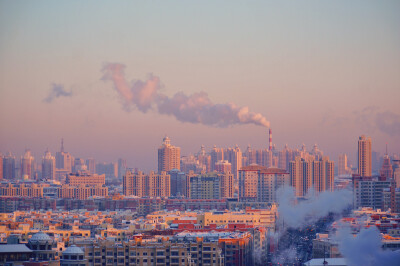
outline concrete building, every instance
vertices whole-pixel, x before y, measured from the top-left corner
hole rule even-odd
[[[316,192],[331,191],[335,190],[334,189],[334,162],[329,160],[329,157],[325,156],[313,161],[313,187]]]
[[[262,166],[269,167],[273,167],[273,151],[271,150],[263,150],[262,153]]]
[[[277,190],[281,187],[290,185],[290,174],[286,170],[275,168],[269,168],[267,169],[263,169],[258,172],[257,199],[258,202],[269,202],[271,203],[276,202],[277,196]]]
[[[255,227],[259,226],[263,226],[270,229],[275,230],[277,216],[278,214],[277,205],[272,205],[271,209],[254,209],[248,208],[244,211],[221,211],[207,212],[201,213],[197,215],[197,221],[203,228],[214,224],[218,226],[229,224],[246,224],[251,225]]]
[[[400,213],[400,188],[397,188],[392,185],[390,188],[385,188],[383,191],[383,210],[387,210],[390,208],[392,212],[396,213]]]
[[[242,167],[242,153],[239,147],[236,144],[235,148],[230,148],[226,149],[224,156],[224,159],[229,161],[231,163],[232,167],[232,172],[236,181],[238,178],[238,173],[239,171]]]
[[[370,207],[374,209],[384,209],[384,191],[389,189],[393,185],[394,187],[394,182],[389,180],[384,180],[374,177],[361,177],[357,175],[353,175],[353,198],[354,208],[365,207]]]
[[[105,175],[98,175],[96,174],[92,175],[87,172],[77,172],[79,173],[68,174],[66,178],[66,184],[68,184],[72,186],[86,185],[93,186],[99,185],[100,186],[105,185]]]
[[[132,173],[131,171],[127,171],[123,178],[123,191],[124,195],[129,196],[135,196],[142,197],[146,196],[153,197],[170,197],[170,175],[166,174],[164,171],[159,174],[152,171],[147,175],[140,171],[136,173]]]
[[[71,198],[75,199],[84,200],[94,196],[101,197],[107,197],[108,195],[108,187],[99,185],[82,185],[72,186],[67,184],[60,186],[58,197],[61,198]]]
[[[177,169],[172,170],[167,173],[170,175],[170,181],[171,189],[170,187],[171,192],[171,196],[183,196],[187,197],[188,196],[187,189],[188,185],[186,173],[182,172]]]
[[[108,163],[102,162],[104,163],[97,163],[96,166],[96,174],[101,175],[106,175],[104,176],[108,179],[113,179],[117,178],[118,174],[118,167],[117,163]]]
[[[56,168],[55,157],[51,155],[51,153],[47,150],[45,153],[44,157],[42,159],[42,179],[51,180],[55,180],[55,174]]]
[[[241,168],[239,171],[239,200],[242,201],[257,201],[258,183],[259,176],[259,172],[263,170],[267,170],[267,167],[256,165],[249,165],[251,166],[246,166]]]
[[[86,167],[85,160],[82,158],[75,158],[74,161],[73,165],[72,172],[76,172],[84,170],[87,170],[87,165]]]
[[[215,171],[219,173],[232,172],[232,164],[228,162],[230,161],[224,160],[220,160],[222,161],[218,161],[215,165]]]
[[[383,176],[387,179],[389,179],[393,178],[393,169],[392,164],[391,164],[389,155],[386,153],[383,158],[382,166],[380,170],[380,175]]]
[[[332,239],[330,238],[328,234],[324,234],[318,233],[316,237],[317,238],[313,240],[312,250],[313,258],[338,258],[342,257],[341,253],[339,252],[338,243]]]
[[[139,266],[150,265],[164,265],[177,266],[200,265],[209,266],[213,265],[220,266],[224,265],[224,261],[221,255],[223,252],[219,247],[218,241],[211,241],[204,237],[193,238],[193,242],[187,238],[176,238],[172,241],[165,237],[160,236],[156,238],[146,239],[139,235],[132,241],[128,242],[117,243],[113,241],[102,241],[75,243],[83,249],[89,265],[99,266],[104,265],[135,265]]]
[[[346,175],[351,173],[351,169],[348,168],[347,154],[339,154],[338,161],[338,175],[341,176]]]
[[[127,164],[126,159],[119,158],[118,161],[118,179],[122,180],[123,178],[123,174],[124,176],[127,169]]]
[[[64,151],[64,148],[63,141],[62,139],[60,152],[57,152],[56,155],[56,169],[61,171],[62,172],[71,173],[74,161],[74,159],[70,153]]]
[[[325,156],[318,160],[316,160],[310,157],[306,159],[298,157],[293,161],[289,163],[289,170],[291,182],[291,186],[293,186],[296,192],[296,197],[304,197],[312,187],[316,192],[329,191],[333,191],[334,187],[334,162],[329,160],[329,157]]]
[[[39,198],[43,197],[43,188],[49,185],[43,184],[36,184],[24,183],[14,184],[8,183],[6,184],[1,184],[0,187],[0,195],[2,196],[15,197],[30,197]]]
[[[26,150],[24,155],[21,158],[21,177],[24,179],[33,179],[34,177],[34,169],[35,171],[34,164],[34,158],[31,154],[31,152],[30,150]]]
[[[365,135],[363,135],[359,137],[358,144],[358,174],[361,176],[371,176],[372,174],[372,142],[370,137],[367,138]]]
[[[169,197],[170,195],[170,176],[163,171],[159,174],[155,173],[156,172],[151,171],[148,176],[148,196],[151,197]]]
[[[83,252],[81,248],[80,248],[75,245],[71,245],[62,252],[62,256],[60,260],[60,266],[86,266],[88,265],[88,261],[85,257],[85,253]]]
[[[224,149],[222,148],[217,148],[215,144],[213,147],[213,148],[210,153],[211,161],[211,167],[210,172],[215,171],[215,164],[219,161],[224,160]]]
[[[167,172],[173,169],[177,169],[180,170],[180,148],[178,147],[172,146],[170,142],[170,140],[167,136],[165,137],[164,137],[162,146],[158,149],[158,173],[165,172]]]
[[[96,172],[96,164],[94,159],[92,158],[88,158],[85,163],[87,167],[87,169],[90,173],[91,174],[95,174]]]
[[[396,159],[397,160],[393,160],[393,178],[396,184],[396,187],[399,188],[400,188],[400,160]]]
[[[146,177],[144,173],[140,171],[137,173],[133,173],[129,171],[127,171],[123,177],[123,194],[127,196],[133,196],[142,197],[146,196],[147,193],[146,188]]]
[[[15,156],[12,155],[11,152],[8,152],[3,158],[3,178],[6,179],[10,180],[11,179],[15,179],[16,177],[16,171],[15,166],[16,168],[15,161],[16,161]]]
[[[56,260],[56,252],[57,252],[54,248],[56,244],[55,240],[50,237],[50,236],[43,232],[38,232],[31,237],[28,242],[28,248],[32,250],[32,255],[34,259],[41,261],[47,261]]]
[[[192,176],[189,178],[190,188],[190,199],[221,199],[221,189],[220,187],[221,183],[220,176],[216,172],[212,172],[207,174],[201,174],[196,176]]]
[[[219,174],[220,180],[220,186],[221,192],[220,194],[221,198],[233,198],[234,196],[234,176],[230,171]]]
[[[207,154],[206,153],[204,145],[202,145],[200,150],[198,154],[197,153],[197,158],[200,164],[205,166],[206,168],[206,172],[211,172],[211,155]]]

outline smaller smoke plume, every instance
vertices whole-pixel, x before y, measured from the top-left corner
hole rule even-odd
[[[340,213],[347,208],[352,202],[352,192],[348,190],[328,191],[322,192],[315,196],[312,191],[306,196],[307,200],[302,201],[295,205],[296,199],[294,191],[292,187],[283,187],[278,193],[279,196],[277,200],[279,205],[278,209],[279,213],[279,219],[283,219],[284,224],[291,228],[302,228],[308,225],[314,224],[315,222],[331,213]]]
[[[379,230],[374,226],[369,228],[363,229],[355,236],[352,235],[348,227],[342,227],[338,232],[338,238],[339,250],[349,266],[365,265],[366,266],[383,265],[392,266],[399,265],[400,259],[400,251],[382,250],[381,236]]]
[[[125,65],[116,63],[112,64],[104,64],[102,81],[112,81],[115,88],[121,96],[125,109],[130,110],[132,106],[144,113],[153,108],[161,114],[174,116],[178,120],[182,122],[197,123],[213,126],[224,127],[236,124],[253,124],[266,127],[269,127],[269,123],[265,117],[259,113],[250,112],[248,107],[239,107],[232,103],[226,104],[214,104],[205,92],[195,93],[191,95],[187,95],[182,92],[176,93],[173,97],[169,97],[159,92],[161,86],[159,78],[150,74],[146,81],[137,80],[130,83],[126,82],[124,71]]]
[[[52,85],[51,83],[51,87],[50,91],[48,95],[44,100],[44,102],[50,103],[53,102],[54,99],[61,97],[71,97],[72,95],[72,91],[73,90],[69,91],[64,90],[64,86],[60,84],[53,83]]]

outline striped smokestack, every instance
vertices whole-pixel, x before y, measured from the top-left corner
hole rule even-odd
[[[271,152],[272,148],[272,131],[270,127],[269,132],[269,149]]]

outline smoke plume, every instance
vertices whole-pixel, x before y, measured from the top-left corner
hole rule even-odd
[[[352,192],[348,190],[328,191],[324,191],[317,195],[315,195],[312,191],[306,196],[307,200],[302,201],[295,205],[296,200],[294,191],[292,187],[284,187],[277,193],[279,196],[277,200],[279,205],[278,209],[279,213],[279,219],[282,219],[286,226],[293,228],[302,228],[308,225],[314,224],[315,222],[331,213],[339,214],[340,213],[352,204]]]
[[[363,265],[367,266],[380,265],[399,265],[400,259],[400,251],[382,250],[381,245],[382,245],[380,233],[376,227],[372,225],[372,227],[360,230],[359,234],[355,236],[352,235],[348,227],[342,227],[338,233],[339,252],[346,258],[346,261],[349,266]]]
[[[125,65],[117,63],[106,63],[103,68],[103,75],[102,80],[107,81],[112,81],[114,87],[120,95],[125,109],[130,111],[133,106],[144,113],[153,108],[161,114],[174,116],[178,120],[182,122],[197,123],[211,126],[224,127],[236,124],[252,124],[267,127],[269,127],[269,123],[265,117],[259,113],[250,112],[248,107],[239,107],[232,103],[224,104],[214,104],[209,98],[206,92],[195,93],[191,95],[187,95],[182,92],[177,92],[174,96],[169,97],[159,92],[161,86],[159,77],[151,75],[148,76],[146,81],[136,80],[128,84],[124,73]]]
[[[49,93],[47,97],[44,100],[44,102],[50,103],[55,99],[61,97],[71,97],[72,95],[72,91],[67,91],[65,90],[63,85],[53,83],[52,85],[51,83],[51,88]]]

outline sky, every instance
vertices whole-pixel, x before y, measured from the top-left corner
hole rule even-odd
[[[372,138],[373,150],[383,153],[387,142],[390,155],[400,152],[400,1],[395,1],[240,1],[70,1],[10,1],[0,0],[0,150],[4,155],[8,150],[20,157],[28,147],[36,158],[41,158],[47,147],[53,154],[60,149],[60,142],[63,137],[65,150],[80,158],[94,157],[98,161],[117,161],[119,157],[126,158],[129,166],[145,170],[157,170],[157,150],[165,135],[169,135],[172,144],[181,147],[182,156],[197,152],[203,143],[208,151],[214,146],[231,147],[237,144],[244,151],[248,144],[257,149],[266,148],[268,144],[266,123],[253,123],[253,117],[262,118],[269,122],[277,149],[282,149],[286,143],[292,148],[300,148],[303,142],[310,150],[315,143],[336,162],[339,153],[347,153],[355,166],[358,137],[364,134]],[[110,72],[110,66],[118,66],[118,72]]]

